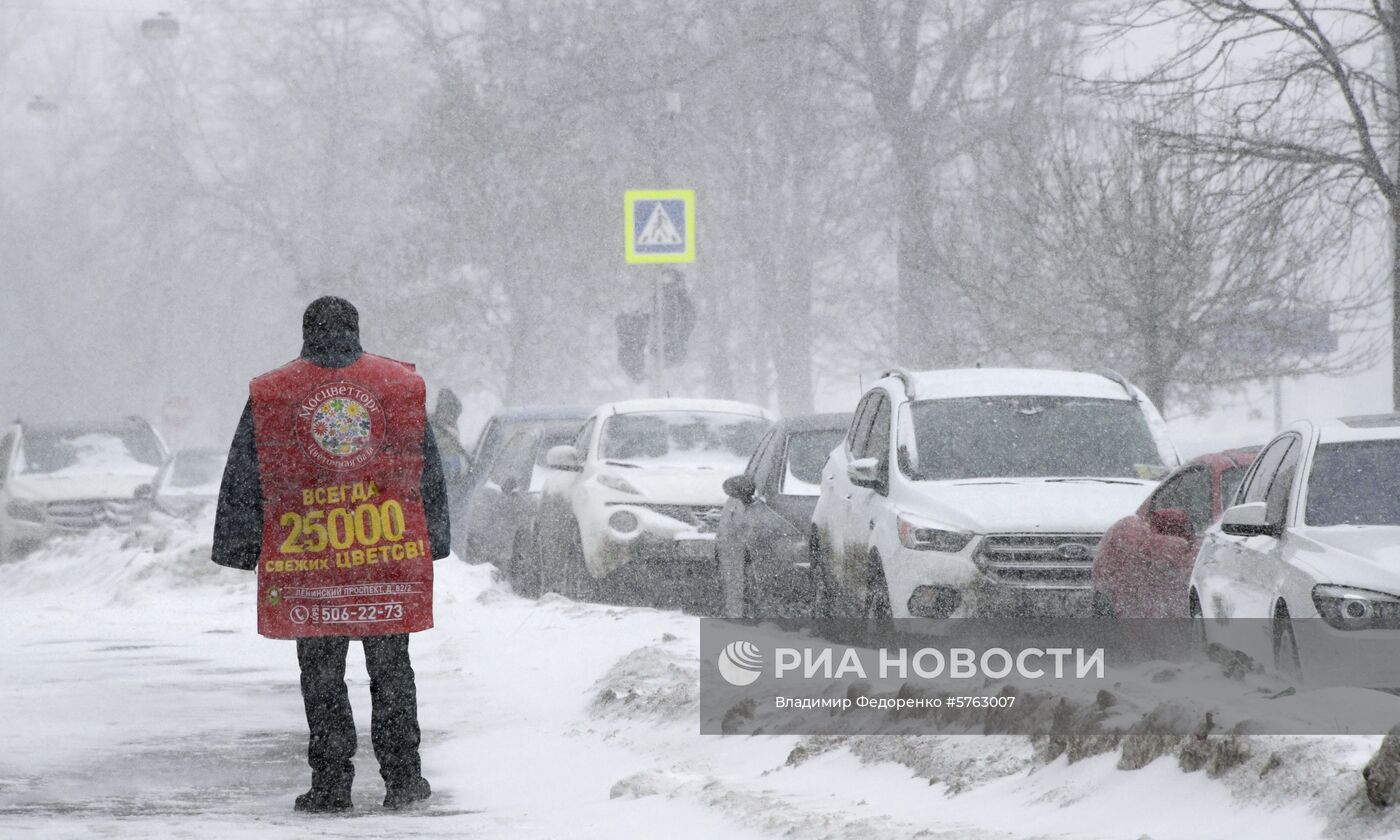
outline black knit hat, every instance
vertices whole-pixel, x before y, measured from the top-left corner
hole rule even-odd
[[[315,300],[306,308],[303,318],[303,341],[302,356],[319,365],[330,367],[343,367],[354,361],[360,354],[358,310],[348,301],[337,296],[325,296]]]

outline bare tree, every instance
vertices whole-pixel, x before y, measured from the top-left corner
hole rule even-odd
[[[853,0],[854,31],[833,30],[821,35],[823,43],[843,62],[856,86],[868,95],[889,152],[897,235],[896,354],[905,363],[922,366],[956,361],[968,337],[958,318],[958,288],[939,275],[936,239],[931,226],[936,200],[935,177],[940,167],[962,155],[983,136],[981,116],[996,103],[986,93],[986,61],[994,42],[1008,37],[1012,24],[1022,22],[1015,13],[1029,6],[1028,0],[995,0],[975,4],[918,0]]]
[[[1316,174],[1315,181],[1332,199],[1349,208],[1384,207],[1391,226],[1390,294],[1392,305],[1392,402],[1400,408],[1400,145],[1397,141],[1397,74],[1400,70],[1400,23],[1395,2],[1383,0],[1135,0],[1109,23],[1112,38],[1131,38],[1143,32],[1169,27],[1178,33],[1179,49],[1147,69],[1111,80],[1111,87],[1139,96],[1152,96],[1193,110],[1199,119],[1189,130],[1167,129],[1158,133],[1168,147],[1205,155],[1228,164],[1254,159]]]
[[[1205,398],[1211,391],[1274,375],[1343,372],[1369,360],[1372,349],[1363,342],[1341,355],[1297,343],[1299,333],[1321,315],[1335,330],[1356,331],[1376,298],[1362,291],[1336,288],[1330,281],[1347,252],[1350,238],[1346,212],[1323,204],[1316,193],[1318,174],[1271,161],[1243,161],[1228,167],[1163,147],[1151,131],[1096,122],[1063,133],[1057,146],[1020,171],[1031,176],[1026,190],[989,191],[985,212],[1012,222],[994,246],[1003,256],[1003,281],[987,289],[994,308],[1017,328],[992,334],[1019,355],[1045,351],[1078,367],[1112,366],[1131,376],[1157,405]]]

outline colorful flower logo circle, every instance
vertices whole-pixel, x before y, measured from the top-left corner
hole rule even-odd
[[[323,451],[336,458],[348,458],[361,451],[371,440],[372,425],[369,410],[359,401],[344,397],[338,397],[322,403],[315,411],[312,420],[312,437]]]

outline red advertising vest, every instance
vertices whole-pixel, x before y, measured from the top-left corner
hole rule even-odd
[[[301,358],[253,380],[250,389],[255,441],[263,499],[263,535],[258,570],[258,633],[271,638],[326,636],[362,637],[414,632],[432,627],[432,554],[421,493],[425,415],[425,385],[413,366],[367,353],[345,368],[323,368]]]

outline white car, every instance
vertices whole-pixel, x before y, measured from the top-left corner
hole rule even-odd
[[[165,443],[147,421],[134,417],[101,422],[34,424],[17,422],[0,441],[0,559],[19,557],[56,535],[104,527],[125,527],[144,517],[150,509],[155,475],[169,454]]]
[[[1262,450],[1221,519],[1204,536],[1190,579],[1187,605],[1208,639],[1245,652],[1290,674],[1351,684],[1362,661],[1394,663],[1400,628],[1400,414],[1348,418],[1322,425],[1304,421],[1291,425]],[[1375,683],[1395,685],[1397,675],[1377,673]]]
[[[1134,510],[1179,459],[1157,410],[1142,392],[1115,374],[1018,369],[964,369],[912,373],[895,370],[876,382],[858,405],[849,432],[826,463],[810,536],[817,615],[942,618],[954,616],[1088,612],[1093,558],[1101,535],[1118,519]]]
[[[543,588],[579,598],[639,599],[668,604],[676,597],[685,602],[712,595],[716,586],[714,536],[726,498],[722,482],[741,471],[773,417],[756,405],[720,400],[652,399],[605,404],[591,414],[572,445],[554,447],[546,455],[546,463],[558,471],[547,479],[542,494],[537,539]]]

